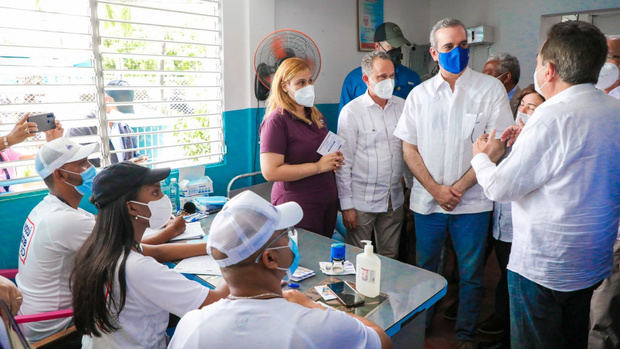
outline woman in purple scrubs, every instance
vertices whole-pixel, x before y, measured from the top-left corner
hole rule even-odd
[[[260,158],[262,174],[267,180],[275,182],[272,191],[271,202],[275,205],[294,200],[303,208],[304,216],[298,227],[329,237],[333,234],[339,205],[334,171],[339,169],[344,161],[342,153],[338,152],[322,156],[316,152],[328,132],[324,117],[314,105],[314,89],[311,69],[304,60],[297,58],[287,58],[278,68],[273,79],[267,105],[266,116],[260,127]]]

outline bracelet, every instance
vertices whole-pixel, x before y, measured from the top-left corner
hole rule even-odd
[[[9,148],[8,138],[9,137],[5,136],[3,137],[3,141],[5,148]]]

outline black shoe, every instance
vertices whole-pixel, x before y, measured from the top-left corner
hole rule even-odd
[[[444,319],[451,321],[456,321],[457,317],[458,307],[459,304],[458,300],[455,302],[447,308],[445,309],[442,315]]]
[[[478,332],[483,334],[494,335],[502,334],[504,331],[504,326],[502,322],[494,314],[486,320],[479,324],[477,327]]]

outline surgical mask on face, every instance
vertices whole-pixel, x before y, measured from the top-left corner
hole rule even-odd
[[[369,80],[375,84],[371,85],[372,89],[372,90],[379,98],[384,99],[389,99],[392,97],[395,83],[394,84],[394,79],[389,78],[381,81],[377,82],[376,83],[371,80]]]
[[[533,77],[535,87],[535,91],[542,96],[544,96],[543,92],[542,94],[542,89],[548,82],[543,83],[541,87],[539,84],[537,78],[537,71],[540,69],[536,69]]]
[[[82,172],[78,173],[60,168],[59,169],[66,172],[78,175],[82,178],[82,184],[77,186],[72,184],[65,181],[65,183],[74,187],[78,193],[79,193],[83,196],[90,197],[92,194],[92,187],[93,181],[97,173],[95,167],[91,165],[91,166]]]
[[[305,107],[312,107],[314,104],[315,94],[314,87],[313,85],[309,85],[295,91],[294,98],[297,103]]]
[[[158,229],[162,227],[170,218],[172,210],[172,205],[168,196],[164,195],[162,198],[146,203],[135,201],[129,201],[138,204],[148,206],[148,207],[152,216],[148,217],[137,215],[135,216],[149,221],[149,227],[154,229]]]
[[[296,231],[290,229],[288,233],[289,235],[289,242],[287,246],[269,247],[264,250],[271,250],[282,249],[286,248],[290,249],[293,254],[293,260],[290,266],[285,268],[286,267],[277,267],[278,270],[286,271],[289,279],[294,273],[298,267],[299,261],[300,256],[296,239]],[[280,239],[278,238],[274,240],[274,242]],[[255,262],[258,262],[259,256]]]
[[[524,124],[527,123],[527,122],[530,117],[531,116],[525,113],[521,113],[523,112],[518,111],[516,117],[516,121],[518,125],[518,121],[521,120]]]
[[[603,90],[611,86],[618,80],[620,72],[618,67],[614,64],[606,61],[600,71],[597,84],[595,86],[599,89]]]
[[[448,52],[439,52],[439,65],[444,69],[449,72],[453,74],[459,74],[467,67],[469,58],[469,48],[463,48],[458,46]]]

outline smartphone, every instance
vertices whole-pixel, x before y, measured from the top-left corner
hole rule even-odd
[[[42,114],[36,114],[28,116],[28,122],[35,122],[38,128],[38,132],[44,132],[56,128],[55,117],[53,113],[44,113]]]
[[[341,303],[342,303],[347,307],[356,307],[364,304],[364,297],[361,295],[352,287],[345,281],[340,281],[342,282],[331,283],[327,285],[334,293]]]

